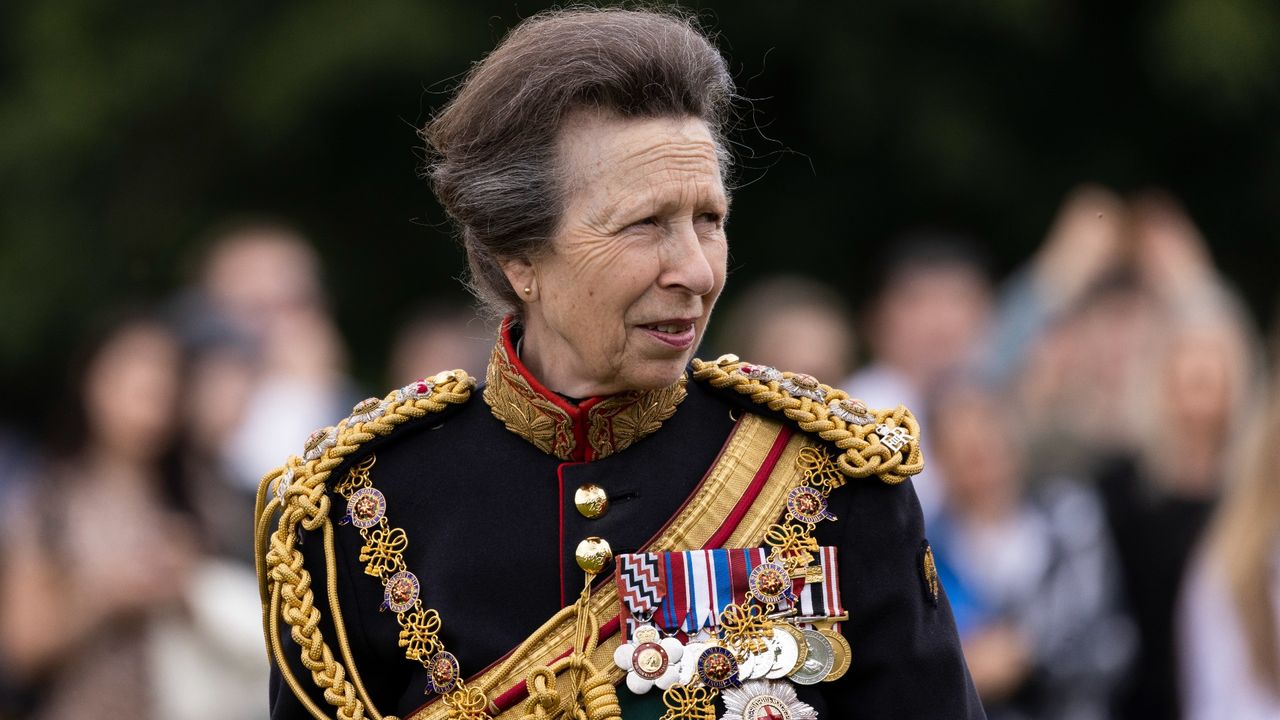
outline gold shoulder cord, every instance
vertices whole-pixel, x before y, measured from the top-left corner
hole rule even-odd
[[[404,422],[440,412],[469,400],[474,380],[461,370],[442,373],[392,392],[382,399],[371,398],[358,404],[351,415],[336,426],[315,432],[308,440],[302,457],[292,456],[285,465],[268,473],[261,481],[256,499],[255,556],[267,651],[295,695],[317,720],[329,717],[305,691],[286,661],[278,622],[283,618],[301,651],[301,661],[341,720],[360,720],[367,712],[376,720],[384,720],[372,704],[354,666],[337,595],[336,562],[326,482],[334,469],[366,442],[389,433]],[[338,660],[318,629],[322,611],[316,607],[310,572],[305,568],[298,545],[302,531],[322,531],[327,581],[326,593],[342,660]],[[278,513],[280,519],[273,532],[272,523]]]
[[[923,457],[919,447],[919,426],[911,412],[901,405],[891,410],[872,410],[843,391],[821,383],[810,376],[741,362],[736,356],[726,355],[713,362],[693,360],[694,378],[719,389],[729,388],[774,411],[780,411],[803,430],[831,443],[841,452],[834,459],[840,473],[849,478],[864,478],[875,474],[886,484],[898,484],[923,470]],[[834,478],[826,478],[826,485],[830,489]]]

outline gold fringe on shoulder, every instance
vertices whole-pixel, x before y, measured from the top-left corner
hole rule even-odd
[[[390,393],[382,399],[370,398],[356,405],[351,415],[337,425],[313,433],[306,443],[302,457],[292,456],[284,466],[268,473],[259,484],[255,513],[255,556],[267,653],[293,692],[317,720],[332,717],[316,705],[290,670],[281,640],[279,620],[284,620],[294,641],[301,647],[301,662],[341,720],[358,720],[368,714],[376,720],[385,720],[372,706],[353,663],[337,596],[333,531],[326,483],[334,469],[369,440],[386,435],[405,422],[441,412],[469,400],[475,381],[462,370],[443,372]],[[322,611],[316,606],[311,574],[304,566],[299,546],[303,530],[323,535],[327,582],[326,592],[341,658],[337,659],[318,629]],[[272,523],[278,513],[279,519],[273,532]]]
[[[872,410],[843,391],[821,383],[811,376],[743,362],[733,355],[726,355],[713,362],[693,360],[694,379],[718,389],[730,389],[773,411],[780,412],[806,432],[816,435],[841,451],[834,460],[845,477],[860,478],[876,475],[886,484],[897,484],[920,472],[924,465],[919,443],[919,426],[911,412],[901,405],[891,410]]]

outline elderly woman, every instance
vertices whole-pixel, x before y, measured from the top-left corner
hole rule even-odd
[[[460,229],[476,293],[506,317],[481,390],[460,370],[442,372],[356,406],[349,418],[313,434],[299,455],[263,479],[258,524],[265,629],[274,663],[272,717],[551,718],[982,718],[923,532],[920,509],[907,478],[921,468],[916,422],[905,408],[876,411],[811,377],[723,357],[711,363],[691,359],[726,279],[727,151],[723,132],[734,91],[723,57],[688,21],[665,14],[614,9],[542,13],[522,23],[466,79],[455,98],[426,128],[436,193]],[[412,278],[411,260],[391,277]]]

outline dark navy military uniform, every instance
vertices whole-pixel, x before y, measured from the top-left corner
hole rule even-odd
[[[331,475],[330,486],[358,461],[375,454],[371,478],[386,498],[386,518],[407,532],[406,564],[421,580],[423,605],[440,611],[442,639],[468,677],[497,661],[580,593],[584,578],[575,561],[575,546],[588,535],[605,538],[615,553],[637,552],[676,513],[702,479],[744,413],[769,413],[747,397],[690,380],[675,412],[654,431],[624,449],[587,461],[594,453],[580,446],[568,460],[549,453],[504,426],[482,397],[409,423],[366,443]],[[841,628],[853,651],[850,671],[837,681],[798,688],[800,699],[816,708],[821,718],[973,719],[984,717],[965,664],[946,597],[932,595],[921,570],[924,535],[921,511],[911,484],[890,485],[868,478],[850,482],[830,495],[830,508],[839,521],[821,523],[815,533],[819,543],[838,547],[843,602],[850,618]],[[359,560],[361,537],[352,526],[334,527],[338,593],[355,664],[377,710],[405,718],[425,703],[426,675],[421,664],[406,659],[396,640],[400,629],[392,612],[379,610],[384,592],[377,578],[366,575]],[[271,713],[275,720],[311,717],[273,667]],[[574,505],[575,490],[590,483],[601,487],[610,499],[607,511],[597,518],[586,518]],[[306,536],[302,548],[318,597],[323,595],[325,563],[321,538]],[[309,681],[286,629],[285,652],[296,676],[325,710],[332,711]],[[336,525],[345,511],[345,502],[334,494],[331,515]],[[326,638],[335,637],[331,617],[325,612],[320,627]]]

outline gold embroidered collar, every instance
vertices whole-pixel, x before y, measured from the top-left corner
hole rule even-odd
[[[494,416],[503,422],[507,428],[543,451],[566,461],[587,461],[603,458],[620,451],[659,429],[686,397],[685,375],[670,386],[655,390],[625,392],[609,396],[587,398],[576,405],[544,387],[522,364],[513,347],[509,321],[506,321],[489,363],[483,396]]]

